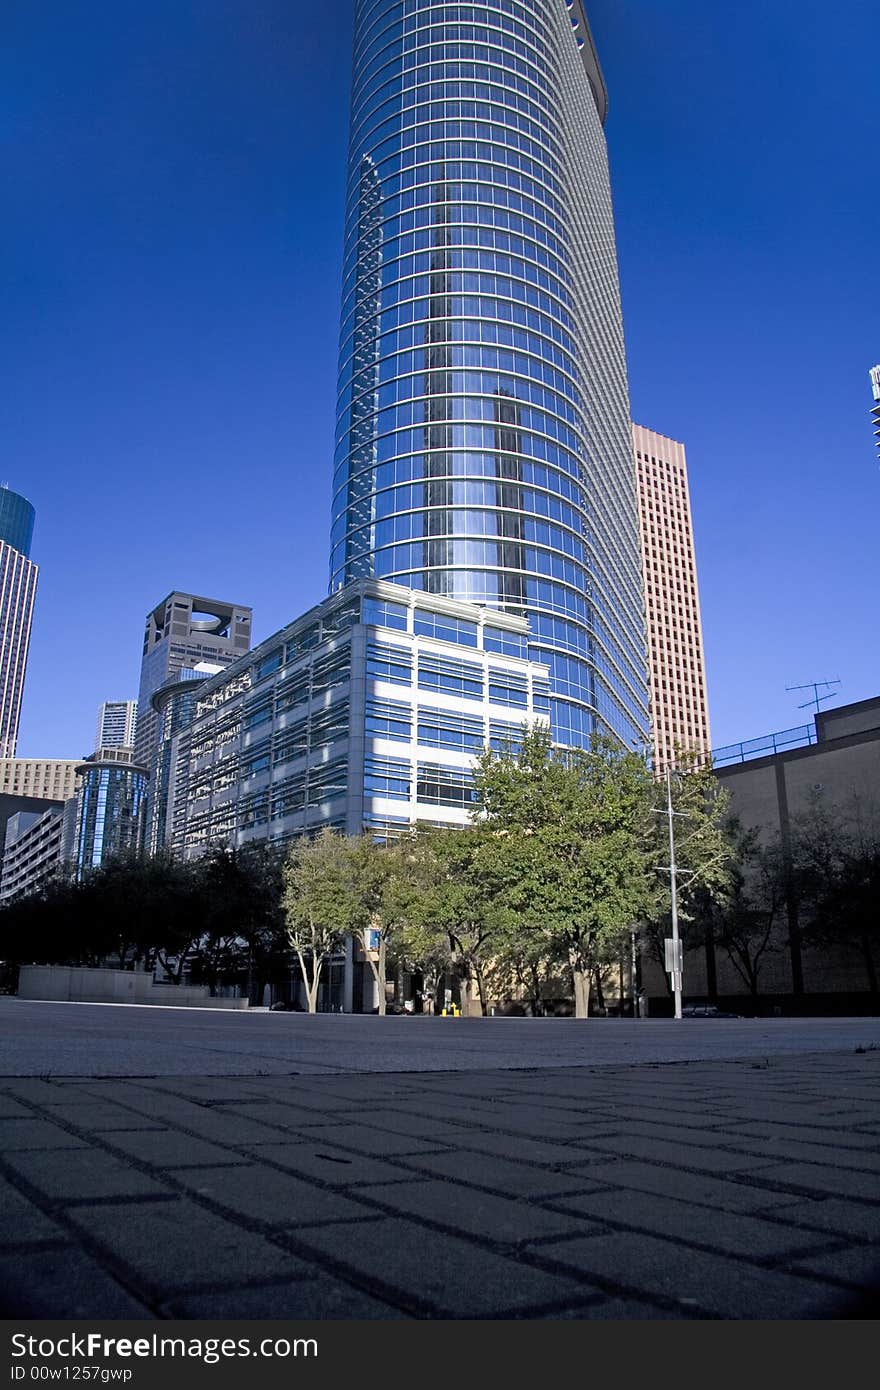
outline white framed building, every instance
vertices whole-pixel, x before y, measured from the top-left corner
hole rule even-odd
[[[351,835],[368,829],[385,836],[417,824],[468,824],[473,803],[472,765],[485,747],[515,746],[526,724],[549,723],[548,667],[530,659],[526,619],[378,581],[364,580],[351,584],[261,644],[245,658],[200,686],[192,721],[176,735],[172,747],[165,843],[189,857],[216,843],[241,845],[257,838],[285,842],[326,825]]]
[[[526,727],[549,724],[549,667],[530,658],[527,619],[376,580],[359,580],[350,584],[271,637],[237,663],[199,685],[188,722],[173,735],[168,760],[163,842],[185,857],[198,857],[213,845],[240,847],[257,840],[285,844],[326,827],[351,835],[370,832],[383,839],[418,825],[468,825],[474,806],[473,763],[486,747],[515,748]],[[350,939],[343,960],[333,967],[338,1006],[349,1012],[371,1007],[372,978]]]

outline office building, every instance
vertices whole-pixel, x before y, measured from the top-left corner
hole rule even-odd
[[[880,364],[870,369],[870,377],[873,399],[872,416],[875,444],[880,457]]]
[[[701,616],[685,445],[638,425],[633,425],[633,442],[638,488],[648,645],[653,765],[660,772],[691,755],[703,761],[711,749]]]
[[[19,814],[29,818],[18,823],[20,829],[30,824],[45,812],[54,809],[63,811],[66,803],[56,798],[28,797],[0,792],[0,873],[2,873],[2,857],[4,852],[8,827],[10,823]]]
[[[223,667],[203,663],[194,668],[184,668],[157,690],[150,699],[157,718],[157,736],[145,807],[144,849],[153,856],[168,846],[170,827],[167,818],[169,794],[175,773],[175,736],[192,721],[200,688],[198,683],[219,673]]]
[[[271,637],[234,666],[198,685],[192,718],[171,739],[167,787],[165,843],[185,857],[197,857],[216,844],[238,847],[260,840],[282,844],[325,827],[354,836],[367,829],[381,839],[419,825],[468,825],[474,808],[473,762],[486,746],[515,749],[526,726],[548,722],[550,697],[547,666],[529,659],[527,622],[519,617],[367,579],[353,583]],[[331,989],[334,1005],[357,1012],[374,1002],[370,972],[349,940]]]
[[[0,866],[0,906],[17,898],[35,893],[60,870],[64,813],[64,806],[51,806],[41,812],[17,812],[7,822],[2,862]]]
[[[155,754],[158,727],[156,713],[151,704],[151,695],[184,668],[192,668],[202,661],[225,668],[250,650],[252,610],[243,606],[174,591],[146,616],[135,740],[135,758],[140,767],[150,768]]]
[[[38,567],[29,558],[35,515],[34,508],[26,499],[2,485],[0,489],[0,758],[11,758],[15,756],[38,573]]]
[[[534,651],[551,669],[553,735],[559,742],[583,746],[598,728],[628,745],[648,739],[647,671],[636,499],[616,252],[605,135],[606,91],[581,0],[532,0],[528,5],[357,0],[332,526],[331,591],[367,576],[528,618]]]
[[[96,730],[94,749],[121,747],[134,748],[137,708],[137,700],[105,702],[99,707]]]
[[[486,746],[515,746],[525,724],[548,720],[549,690],[546,666],[529,660],[527,623],[522,618],[374,581],[359,581],[324,602],[260,645],[244,660],[199,686],[193,721],[174,738],[174,773],[168,812],[173,848],[191,857],[215,842],[238,846],[255,839],[287,841],[325,825],[351,835],[369,829],[384,837],[418,823],[468,824],[473,803],[472,762]]]
[[[81,766],[82,759],[34,759],[0,758],[0,794],[65,802],[76,793],[76,770]]]

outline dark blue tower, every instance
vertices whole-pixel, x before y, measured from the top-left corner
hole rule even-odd
[[[35,511],[32,505],[23,497],[3,485],[0,489],[0,541],[5,542],[22,555],[29,556],[35,520]]]

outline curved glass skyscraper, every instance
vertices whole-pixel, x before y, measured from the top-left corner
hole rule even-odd
[[[512,0],[459,4],[432,0],[357,0],[332,534],[331,589],[367,575],[529,616],[534,657],[551,665],[553,735],[561,742],[583,745],[595,728],[612,732],[626,743],[647,741],[647,684],[641,572],[627,384],[604,123],[607,95],[580,0]]]

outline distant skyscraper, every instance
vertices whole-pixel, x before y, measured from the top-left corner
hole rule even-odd
[[[105,702],[99,707],[96,730],[95,749],[121,747],[134,748],[137,707],[137,700]]]
[[[675,762],[676,746],[705,756],[711,750],[700,608],[685,450],[682,444],[635,424],[633,430],[636,471],[638,481],[650,671],[652,741],[655,769],[663,771]]]
[[[170,678],[182,670],[204,662],[224,668],[249,651],[251,639],[252,608],[180,592],[173,592],[146,617],[135,739],[135,760],[141,766],[151,769],[158,735],[158,716],[151,703],[151,696]]]
[[[0,758],[15,757],[24,682],[38,574],[38,568],[29,558],[35,515],[34,508],[26,499],[2,486],[0,490]]]
[[[873,397],[872,418],[874,429],[874,434],[878,455],[880,455],[880,364],[870,369],[870,377]]]
[[[627,746],[648,735],[646,652],[626,369],[604,121],[608,98],[581,0],[451,5],[441,0],[357,0],[332,528],[331,592],[353,580],[370,577],[528,617],[534,659],[550,665],[553,734],[561,743],[584,745],[595,730],[609,731]]]

